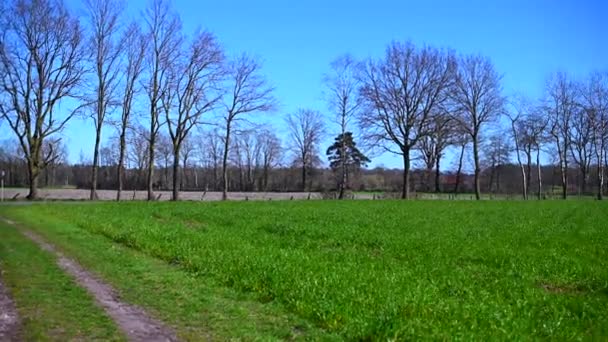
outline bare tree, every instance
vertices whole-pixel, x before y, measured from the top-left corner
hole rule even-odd
[[[509,158],[511,151],[511,147],[507,140],[509,137],[498,131],[489,136],[486,144],[483,146],[485,158],[485,163],[490,172],[490,176],[488,182],[488,187],[490,192],[500,192],[500,179],[502,167],[509,162]]]
[[[608,72],[594,72],[588,78],[584,86],[582,93],[584,111],[586,112],[590,121],[591,131],[591,142],[597,165],[597,200],[603,200],[605,169],[605,154],[608,147]]]
[[[458,194],[461,181],[461,177],[464,159],[465,152],[468,145],[470,143],[470,139],[469,135],[461,131],[458,126],[455,136],[454,140],[455,144],[459,147],[460,151],[458,161],[454,190],[453,189],[454,194]]]
[[[97,199],[96,188],[97,190],[98,176],[99,151],[103,126],[106,122],[106,117],[111,107],[116,106],[117,93],[116,91],[119,79],[119,65],[122,48],[119,34],[120,24],[119,19],[125,3],[120,0],[86,0],[88,17],[91,33],[89,40],[89,47],[92,54],[92,60],[95,77],[94,97],[92,101],[92,110],[91,117],[94,123],[95,131],[95,140],[93,157],[90,200]]]
[[[151,5],[144,14],[144,18],[148,30],[146,39],[149,39],[150,46],[147,63],[149,67],[146,91],[150,106],[149,120],[150,119],[148,146],[147,191],[149,200],[154,200],[153,186],[154,182],[154,155],[156,140],[163,122],[160,114],[164,105],[165,106],[172,101],[166,100],[174,94],[169,93],[172,81],[170,69],[179,51],[181,23],[178,17],[171,12],[169,3],[165,0],[152,0]]]
[[[432,170],[435,169],[434,178],[434,191],[438,193],[441,192],[440,183],[440,178],[441,172],[440,170],[441,160],[447,147],[455,143],[454,142],[456,132],[454,128],[454,121],[447,109],[442,108],[432,115],[429,126],[429,134],[420,139],[419,148],[422,159],[426,167],[426,176],[427,190],[431,191],[431,180]]]
[[[123,38],[124,55],[122,68],[124,75],[124,91],[122,95],[122,108],[120,121],[118,122],[119,140],[119,153],[117,171],[117,201],[121,201],[121,194],[123,187],[125,167],[124,168],[126,153],[126,141],[127,131],[130,125],[133,101],[138,90],[137,83],[143,70],[145,53],[148,46],[139,26],[134,21],[127,29]]]
[[[481,197],[480,178],[481,171],[480,160],[480,141],[483,128],[487,123],[493,120],[504,111],[505,99],[501,94],[502,88],[500,84],[501,78],[495,70],[491,61],[487,58],[475,55],[460,57],[455,85],[451,95],[458,109],[454,118],[464,132],[469,135],[473,146],[475,194],[478,201]]]
[[[211,33],[204,31],[197,34],[182,57],[172,61],[175,80],[174,89],[168,90],[166,94],[174,94],[175,104],[164,102],[164,99],[169,99],[173,96],[163,96],[165,118],[173,147],[173,177],[172,200],[179,200],[179,174],[180,150],[184,141],[193,127],[202,123],[203,114],[212,110],[221,97],[218,90],[218,84],[222,76],[222,69],[223,53],[215,37]]]
[[[269,177],[271,169],[277,166],[281,159],[281,141],[277,136],[270,131],[266,130],[257,135],[258,145],[260,146],[262,174],[259,188],[264,191],[268,191]]]
[[[530,185],[532,156],[532,149],[534,145],[533,132],[535,126],[530,117],[533,110],[531,103],[526,97],[518,97],[513,103],[514,112],[508,114],[511,125],[511,133],[514,141],[516,158],[521,171],[522,181],[522,195],[524,200],[528,200],[528,194]],[[527,161],[525,164],[522,160],[522,152],[525,156]]]
[[[561,176],[562,190],[562,198],[566,200],[568,192],[568,173],[569,163],[567,154],[571,147],[571,133],[573,117],[578,105],[577,100],[578,95],[575,82],[571,80],[569,76],[561,71],[551,76],[547,82],[546,88],[545,109],[550,118],[550,122],[549,127],[551,136],[557,149]]]
[[[0,114],[7,122],[17,136],[27,162],[29,189],[28,199],[37,199],[38,181],[40,173],[53,158],[52,147],[46,153],[42,150],[46,140],[63,129],[68,121],[76,114],[80,107],[70,110],[64,107],[59,114],[56,109],[64,100],[77,97],[77,91],[85,72],[84,65],[83,34],[78,20],[71,15],[61,1],[47,0],[13,0],[0,15],[0,73]]]
[[[324,133],[323,118],[319,112],[307,109],[300,109],[286,117],[286,122],[289,133],[289,139],[291,143],[291,148],[296,155],[296,159],[302,169],[301,177],[302,181],[301,191],[307,191],[307,175],[311,166],[318,157],[318,145]]]
[[[227,200],[228,182],[228,172],[227,167],[229,152],[231,144],[230,140],[232,131],[237,122],[245,115],[257,112],[266,112],[272,110],[275,106],[275,100],[272,94],[273,88],[269,85],[264,77],[260,74],[261,68],[261,64],[253,58],[245,54],[242,54],[234,60],[230,62],[228,69],[228,91],[224,98],[224,105],[226,113],[224,119],[225,129],[222,168],[222,199]]]
[[[404,165],[402,199],[410,198],[410,180],[411,152],[421,139],[429,134],[429,127],[434,110],[444,102],[447,96],[447,90],[451,84],[455,63],[451,54],[427,46],[419,48],[410,42],[401,43],[393,42],[388,47],[384,58],[377,61],[370,60],[365,64],[360,75],[362,84],[361,93],[368,108],[359,117],[359,125],[364,132],[364,138],[376,145],[381,146],[388,151],[402,156]],[[396,145],[397,149],[392,148]]]
[[[355,77],[357,62],[349,55],[343,55],[334,60],[330,65],[331,69],[330,73],[325,75],[324,80],[328,91],[327,98],[330,110],[336,115],[336,119],[340,129],[340,136],[345,136],[349,125],[356,113],[361,108],[361,97],[357,96],[360,85],[358,78]],[[340,164],[340,176],[338,184],[339,190],[338,198],[343,200],[347,179],[347,170],[346,159],[342,158]],[[340,147],[340,153],[342,156],[346,155],[346,147],[343,142]]]
[[[580,179],[579,190],[582,194],[586,193],[587,184],[589,179],[589,174],[591,166],[591,161],[593,157],[593,134],[595,121],[593,117],[593,112],[586,109],[579,105],[578,104],[572,115],[572,123],[570,133],[570,155],[574,163],[578,166],[580,174]]]

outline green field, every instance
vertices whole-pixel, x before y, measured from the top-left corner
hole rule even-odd
[[[126,300],[139,304],[176,328],[181,338],[195,340],[201,336],[252,339],[440,339],[606,339],[608,334],[608,203],[593,201],[412,201],[274,201],[270,202],[180,203],[120,203],[44,204],[0,207],[0,213],[33,229],[116,287]]]

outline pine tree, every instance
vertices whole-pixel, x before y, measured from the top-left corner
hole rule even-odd
[[[357,148],[351,132],[345,132],[344,134],[340,134],[335,138],[335,142],[328,148],[326,154],[330,163],[330,166],[335,173],[340,172],[338,179],[339,199],[344,198],[344,190],[349,187],[349,173],[358,170],[361,166],[365,166],[371,161]]]

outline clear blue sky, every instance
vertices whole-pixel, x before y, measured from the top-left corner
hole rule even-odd
[[[269,115],[266,119],[282,131],[284,115],[300,107],[312,108],[327,112],[322,96],[322,74],[327,71],[329,62],[339,55],[348,52],[359,58],[380,56],[389,41],[410,39],[416,43],[452,48],[461,53],[480,53],[490,57],[503,77],[505,95],[520,92],[533,97],[540,96],[545,78],[551,71],[564,70],[581,77],[593,69],[608,69],[608,1],[543,0],[451,1],[333,1],[327,0],[283,1],[199,1],[175,0],[174,6],[181,16],[186,31],[194,30],[198,26],[209,29],[217,35],[229,54],[245,51],[258,56],[264,61],[264,71],[270,82],[276,86],[276,95],[282,105],[277,112]],[[92,123],[74,122],[66,132],[69,136],[70,159],[76,162],[81,149],[88,155],[92,149],[93,139]],[[395,167],[401,166],[401,160],[383,155],[372,163]],[[129,14],[137,16],[147,1],[129,1]],[[70,6],[79,6],[79,2],[72,1]]]

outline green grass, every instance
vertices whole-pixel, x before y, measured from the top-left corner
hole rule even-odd
[[[116,341],[125,340],[109,317],[104,314],[103,310],[95,305],[91,296],[82,289],[55,264],[55,259],[48,253],[44,252],[13,228],[8,226],[4,222],[0,222],[0,268],[3,272],[2,277],[14,300],[22,323],[21,336],[24,341],[63,341],[78,340],[89,341],[93,340]]]
[[[92,205],[54,204],[14,208],[2,213],[36,226],[54,241],[64,234],[62,246],[87,246],[78,237],[91,241],[90,248],[101,243],[103,236],[123,246],[157,258],[189,275],[193,284],[212,282],[255,297],[258,301],[295,314],[326,333],[349,339],[545,339],[599,339],[608,337],[608,227],[608,204],[591,201],[483,201],[428,201],[412,202],[390,201],[276,201],[270,202],[186,203],[103,203]],[[172,322],[187,322],[190,311],[184,310],[170,315]],[[124,249],[127,255],[116,259],[131,259],[132,250]],[[166,293],[152,293],[161,302]],[[264,323],[271,316],[260,319],[255,325]],[[161,264],[158,273],[169,272]],[[61,234],[59,226],[70,227]],[[98,265],[97,269],[113,267]],[[73,252],[82,247],[71,247]]]
[[[22,222],[28,222],[30,227],[71,257],[75,258],[84,266],[112,284],[118,291],[122,300],[139,305],[149,310],[155,316],[174,327],[182,340],[198,341],[202,339],[227,340],[234,338],[246,340],[319,339],[322,333],[324,337],[331,337],[305,320],[287,312],[277,303],[262,303],[249,293],[242,293],[225,287],[206,277],[199,277],[160,260],[111,241],[104,236],[91,233],[51,217],[45,217],[41,224],[34,223],[37,219],[23,219]],[[25,274],[20,276],[26,278]]]

